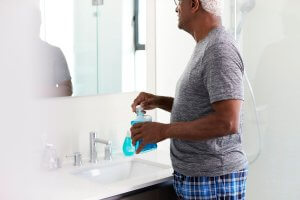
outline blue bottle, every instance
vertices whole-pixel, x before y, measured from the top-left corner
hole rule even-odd
[[[129,131],[127,131],[127,134],[124,140],[123,147],[123,154],[126,156],[133,156],[135,152],[135,148],[132,144],[132,141],[131,136]]]
[[[139,104],[136,108],[136,112],[137,116],[132,122],[131,120],[131,125],[133,126],[135,124],[143,122],[151,122],[152,120],[151,116],[147,115],[144,114],[143,109]],[[146,152],[157,149],[157,144],[147,144],[142,150],[141,152]],[[140,143],[142,142],[142,138],[141,140],[138,140],[135,145],[135,152],[139,147]]]

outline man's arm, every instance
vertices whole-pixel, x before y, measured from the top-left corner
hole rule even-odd
[[[225,136],[230,134],[234,134],[238,132],[240,120],[240,113],[242,105],[242,100],[225,100],[219,102],[213,103],[212,106],[215,112],[208,115],[197,120],[189,122],[183,122],[173,123],[169,125],[165,132],[165,138],[172,138],[188,140],[203,140],[208,139]]]
[[[57,93],[57,95],[62,96],[72,96],[73,90],[72,84],[71,80],[67,80],[65,81],[61,82],[63,83],[58,84]]]
[[[158,108],[162,109],[166,111],[171,112],[173,106],[174,98],[170,97],[160,96],[158,96],[159,100]]]
[[[223,100],[212,104],[214,112],[197,120],[189,122],[180,122],[168,124],[165,124],[154,122],[139,123],[134,125],[131,129],[132,137],[132,141],[134,145],[137,140],[143,139],[142,143],[137,151],[138,154],[142,148],[147,144],[152,143],[156,143],[168,138],[188,140],[204,140],[228,135],[237,133],[239,128],[241,107],[242,107],[242,100]]]
[[[141,92],[135,99],[133,102],[132,106],[131,104],[132,110],[134,113],[137,105],[141,105],[144,109],[145,110],[151,110],[157,108],[158,108],[171,112],[173,104],[174,98],[170,97],[159,96],[144,92]]]

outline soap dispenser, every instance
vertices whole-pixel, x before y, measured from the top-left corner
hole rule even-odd
[[[152,122],[152,117],[148,115],[145,115],[144,112],[143,108],[139,105],[136,108],[136,115],[137,113],[136,119],[132,120],[131,123],[132,127],[135,124],[143,122]],[[147,144],[142,150],[141,152],[146,152],[157,149],[157,144]],[[139,147],[139,146],[142,141],[142,139],[137,141],[136,140],[135,148],[135,152]]]
[[[133,145],[132,146],[132,141],[130,132],[128,130],[126,136],[127,137],[125,137],[123,145],[123,152],[125,156],[133,156],[135,152],[135,149]]]

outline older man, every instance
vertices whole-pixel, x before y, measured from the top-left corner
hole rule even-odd
[[[156,143],[168,138],[171,138],[171,158],[174,171],[174,189],[180,199],[245,199],[245,193],[248,162],[241,143],[241,112],[244,95],[243,86],[243,80],[244,66],[234,40],[222,27],[221,16],[222,0],[180,0],[175,2],[179,19],[178,27],[191,34],[197,43],[189,63],[178,81],[175,97],[165,97],[141,92],[131,105],[134,112],[137,105],[141,105],[146,110],[158,108],[171,112],[171,124],[165,124],[152,122],[136,124],[131,128],[133,144],[138,140],[143,139],[137,154],[147,143]]]

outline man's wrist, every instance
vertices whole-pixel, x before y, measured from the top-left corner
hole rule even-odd
[[[187,127],[188,127],[187,122],[174,122],[176,123],[167,124],[167,127],[166,125],[164,136],[167,138],[165,139],[170,138],[174,138],[181,137],[180,134],[181,133],[186,131]]]
[[[171,112],[173,102],[173,98],[164,96],[157,96],[157,101],[156,99],[157,105],[157,107],[164,110]]]
[[[156,107],[157,105],[157,108],[162,108],[163,104],[163,97],[161,96],[157,96],[156,105],[157,103]]]
[[[172,131],[172,128],[173,124],[166,124],[163,132],[163,139],[167,139],[171,138],[172,134],[171,135]]]

